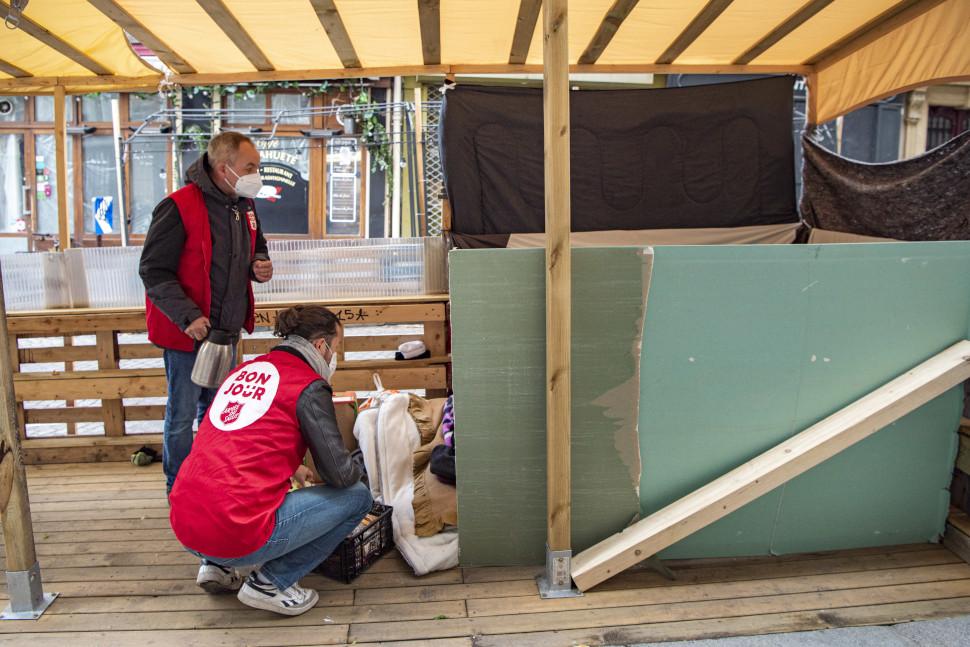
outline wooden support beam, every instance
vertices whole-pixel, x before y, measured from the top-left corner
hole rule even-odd
[[[25,15],[21,14],[18,26],[21,30],[97,75],[111,75],[112,71],[57,36]],[[0,0],[0,9],[4,10],[2,15],[6,16],[10,9],[10,3],[6,0]]]
[[[231,11],[222,0],[196,0],[198,3],[258,71],[267,72],[276,69]]]
[[[59,85],[55,87],[54,102],[54,112],[55,166],[57,190],[58,241],[61,252],[71,247],[71,243],[68,208],[67,209],[68,182],[66,156],[66,129],[65,90],[64,86]]]
[[[544,163],[546,252],[546,401],[547,489],[547,544],[550,551],[571,550],[571,483],[570,460],[571,426],[571,265],[570,132],[568,26],[568,0],[544,0],[544,80],[543,93],[544,115]]]
[[[361,64],[352,42],[333,0],[311,0],[312,5],[337,54],[345,68],[360,68]]]
[[[963,340],[802,432],[635,524],[579,554],[573,561],[572,579],[583,591],[590,588],[716,521],[860,441],[959,384],[970,377],[970,341]]]
[[[184,58],[180,56],[160,38],[152,32],[114,0],[88,0],[89,3],[155,53],[164,64],[174,71],[180,74],[191,74],[197,71]]]
[[[542,0],[521,0],[509,57],[509,64],[515,65],[522,64],[526,62],[542,4]]]
[[[99,369],[120,369],[120,358],[116,331],[97,331],[96,336],[96,344]],[[125,414],[122,398],[103,398],[102,403],[102,409],[105,435],[117,437],[125,435]]]
[[[640,0],[616,0],[608,11],[599,27],[579,59],[579,64],[595,64],[611,41],[622,23]]]
[[[764,37],[735,59],[732,64],[743,65],[748,64],[818,13],[832,3],[833,0],[811,0],[776,27]]]
[[[7,61],[0,59],[0,71],[15,78],[28,78],[32,77],[31,73]]]
[[[440,0],[418,0],[418,6],[422,44],[423,60],[425,65],[440,65],[441,57],[440,14]]]
[[[37,563],[27,485],[18,426],[16,402],[13,383],[13,377],[2,278],[0,278],[0,516],[2,520],[7,572],[23,572],[32,569]]]
[[[836,42],[828,46],[808,59],[804,64],[814,66],[820,70],[841,60],[907,23],[917,18],[946,0],[904,0],[889,9]]]
[[[709,0],[705,6],[678,36],[657,60],[657,64],[671,64],[703,33],[734,0]]]

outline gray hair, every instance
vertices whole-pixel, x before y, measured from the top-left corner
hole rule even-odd
[[[221,133],[210,140],[207,147],[207,155],[210,164],[225,163],[233,163],[242,143],[246,142],[253,146],[252,140],[248,137],[238,132],[227,131]]]

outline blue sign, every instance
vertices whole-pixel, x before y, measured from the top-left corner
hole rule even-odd
[[[95,229],[95,234],[109,234],[113,233],[113,196],[99,196],[93,198],[93,206]]]

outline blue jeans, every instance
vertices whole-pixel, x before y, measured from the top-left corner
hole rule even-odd
[[[274,531],[264,546],[245,556],[231,559],[211,557],[190,549],[192,553],[210,562],[227,567],[259,566],[260,574],[281,590],[295,584],[329,556],[340,543],[351,533],[373,506],[369,487],[359,482],[343,490],[321,485],[304,488],[288,493],[276,512]]]
[[[167,380],[168,394],[163,431],[163,469],[166,479],[167,490],[170,492],[181,464],[189,454],[193,443],[193,421],[201,422],[218,389],[206,389],[197,385],[191,381],[191,375],[198,350],[192,352],[164,349],[163,356]]]

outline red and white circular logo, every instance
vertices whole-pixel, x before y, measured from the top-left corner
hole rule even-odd
[[[275,366],[268,362],[255,362],[235,370],[222,384],[209,409],[208,415],[210,423],[222,431],[233,431],[244,428],[260,419],[268,410],[275,398],[280,382],[279,374]]]

